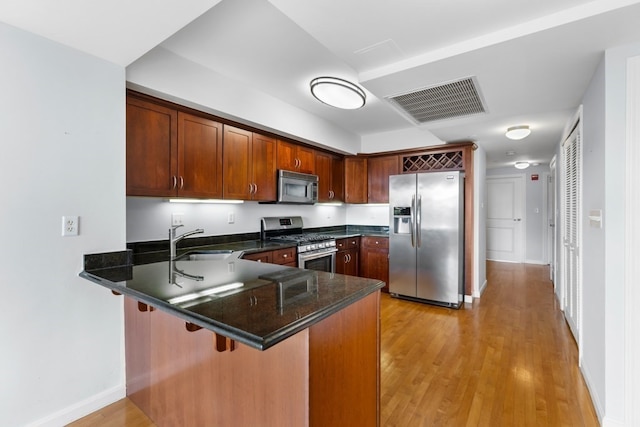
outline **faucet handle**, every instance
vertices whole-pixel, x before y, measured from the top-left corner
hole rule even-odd
[[[173,225],[172,223],[171,228],[174,230],[178,229],[177,228],[185,226],[183,224],[179,224]]]

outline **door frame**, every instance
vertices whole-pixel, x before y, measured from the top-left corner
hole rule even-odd
[[[547,258],[550,268],[550,279],[553,284],[555,293],[557,286],[557,237],[558,226],[557,209],[557,181],[556,156],[554,155],[549,165],[550,169],[547,179],[547,185],[548,191],[546,199],[547,203],[546,209],[547,213],[547,217],[546,221],[548,241],[547,242]]]
[[[514,174],[487,175],[485,179],[486,191],[488,200],[488,181],[491,179],[514,178],[519,179],[522,190],[520,197],[518,197],[520,205],[520,210],[522,217],[520,232],[521,236],[521,245],[520,252],[521,256],[519,261],[514,261],[517,263],[522,263],[526,262],[526,226],[527,222],[526,201],[526,173],[516,173]],[[504,263],[509,261],[500,261]]]
[[[624,284],[625,302],[624,306],[625,332],[625,389],[625,421],[630,425],[640,425],[640,405],[636,405],[640,398],[640,363],[638,359],[640,355],[640,339],[637,332],[637,326],[640,322],[640,314],[637,309],[640,302],[640,291],[637,286],[640,275],[640,266],[637,261],[640,256],[640,226],[636,223],[640,210],[640,169],[637,164],[640,160],[640,150],[638,146],[640,142],[640,55],[627,59],[627,86],[626,157],[625,169],[626,173],[625,206],[625,230],[627,237],[625,241],[625,267],[626,271]]]

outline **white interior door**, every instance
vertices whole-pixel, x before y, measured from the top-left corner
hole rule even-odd
[[[579,335],[580,329],[580,312],[581,288],[580,273],[581,269],[579,256],[580,250],[580,220],[579,215],[581,204],[581,147],[579,126],[577,126],[563,145],[564,179],[563,218],[563,259],[564,289],[563,308],[567,322],[580,349],[581,343]]]
[[[487,177],[487,259],[499,261],[514,262],[524,262],[524,220],[523,216],[524,194],[524,184],[522,175],[505,177]]]
[[[555,201],[556,199],[555,184],[556,180],[555,161],[551,164],[551,172],[547,182],[547,247],[548,261],[550,268],[550,279],[554,284],[555,289],[555,276],[556,256],[555,252],[556,244],[555,238],[556,222],[556,205]]]

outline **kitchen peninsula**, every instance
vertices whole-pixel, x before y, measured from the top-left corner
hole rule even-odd
[[[186,255],[176,260],[132,266],[130,251],[112,254],[86,255],[82,277],[112,290],[115,295],[125,295],[125,321],[127,396],[158,425],[239,425],[282,426],[379,425],[380,316],[379,304],[381,281],[243,260],[235,252],[204,260]]]

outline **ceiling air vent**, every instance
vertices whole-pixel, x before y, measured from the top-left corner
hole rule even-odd
[[[434,86],[408,93],[387,98],[394,106],[407,115],[418,124],[457,118],[486,113],[486,109],[474,77],[468,77],[460,80]]]

